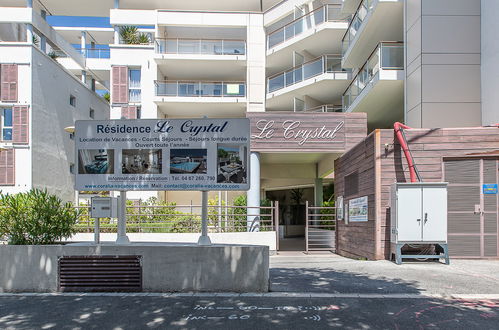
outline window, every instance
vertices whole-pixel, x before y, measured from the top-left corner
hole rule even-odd
[[[92,119],[94,119],[95,115],[95,113],[94,109],[90,108],[89,113],[89,117]]]
[[[1,116],[2,116],[1,120],[2,138],[3,141],[12,141],[13,137],[12,138],[13,132],[13,131],[12,108],[4,108],[2,111]]]
[[[358,178],[358,172],[355,172],[345,176],[344,183],[344,190],[345,196],[350,196],[358,194],[359,185]]]
[[[76,107],[76,97],[72,95],[70,95],[70,97],[69,102],[71,106]]]
[[[139,103],[141,100],[141,70],[139,69],[130,69],[128,70],[129,74],[129,102],[134,103]]]

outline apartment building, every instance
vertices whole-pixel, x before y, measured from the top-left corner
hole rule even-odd
[[[317,205],[322,204],[324,187],[334,183],[334,161],[364,139],[371,130],[392,127],[396,120],[416,128],[459,127],[489,125],[499,122],[499,99],[495,90],[498,85],[499,67],[496,60],[499,44],[494,34],[499,6],[495,0],[309,0],[182,1],[132,0],[85,1],[85,5],[69,5],[61,0],[9,1],[1,14],[2,22],[26,26],[27,32],[18,33],[27,45],[8,45],[12,51],[25,48],[47,61],[52,60],[43,54],[55,50],[60,75],[82,90],[76,105],[82,104],[81,114],[70,117],[60,125],[68,125],[77,118],[86,118],[86,108],[93,108],[96,118],[105,118],[103,107],[109,108],[110,119],[213,117],[250,118],[252,132],[248,205],[255,206],[264,198],[281,201],[281,215],[291,234],[300,235],[304,228],[302,216],[293,214],[292,207],[305,201]],[[46,26],[45,15],[109,17],[109,26]],[[200,194],[193,192],[129,192],[129,198],[141,200],[154,195],[181,204],[199,204]],[[110,90],[110,106],[95,98],[92,90]],[[56,166],[69,167],[71,160],[52,148],[51,157],[65,158]],[[38,34],[44,46],[32,46],[30,33]],[[225,194],[213,193],[230,203],[232,197],[245,192]],[[72,143],[60,134],[65,150],[72,148]],[[68,87],[69,83],[53,76],[55,83]],[[14,59],[4,58],[1,52],[1,63],[10,64]],[[19,99],[34,108],[33,100]],[[39,139],[53,148],[58,144]],[[47,99],[58,99],[47,92]],[[68,116],[67,112],[61,108],[61,116]]]
[[[46,22],[43,7],[30,1],[1,1],[0,6],[0,74],[1,79],[0,98],[1,132],[0,151],[0,184],[2,193],[14,193],[26,191],[32,188],[45,188],[66,200],[73,201],[75,196],[73,175],[74,165],[74,143],[71,133],[63,129],[74,125],[74,121],[80,119],[102,119],[109,118],[109,103],[95,93],[95,80],[89,72],[83,56],[78,52]],[[79,69],[73,72],[61,65],[57,60],[62,57],[73,62]]]

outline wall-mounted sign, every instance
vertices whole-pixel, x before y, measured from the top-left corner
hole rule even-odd
[[[344,218],[344,213],[343,200],[343,196],[338,196],[335,203],[337,212],[337,220],[343,220]]]
[[[497,194],[498,192],[498,185],[496,184],[483,184],[483,194]]]
[[[349,215],[349,221],[352,222],[359,222],[368,221],[368,196],[364,196],[359,198],[349,200],[349,205],[348,209]]]
[[[75,127],[76,152],[77,168],[75,189],[81,191],[140,190],[249,190],[249,119],[145,119],[137,120],[77,121]]]
[[[251,121],[251,151],[284,152],[301,152],[305,151],[312,152],[343,152],[362,140],[367,135],[367,118],[365,113],[320,113],[298,112],[248,112],[247,116]]]

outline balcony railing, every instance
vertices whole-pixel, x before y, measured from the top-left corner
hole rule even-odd
[[[327,104],[329,105],[323,105],[315,107],[302,110],[295,110],[295,112],[342,112],[343,110],[342,106],[340,105],[333,105]]]
[[[245,97],[246,87],[245,82],[219,82],[197,81],[155,81],[156,96],[183,97]]]
[[[342,99],[344,111],[346,111],[364,89],[378,73],[380,69],[385,70],[404,70],[404,45],[400,42],[381,42],[372,53],[366,62],[359,71],[344,93]]]
[[[337,55],[324,55],[322,56],[283,72],[279,73],[268,78],[267,83],[268,93],[270,93],[283,88],[324,73],[351,72],[350,70],[347,71],[341,68],[341,56]]]
[[[80,52],[81,52],[84,57],[87,58],[105,59],[109,59],[110,57],[110,49],[102,48],[87,48],[83,49],[79,48],[75,48]]]
[[[267,34],[267,49],[270,49],[292,38],[325,22],[333,22],[337,21],[342,22],[347,22],[347,20],[343,19],[340,14],[341,10],[341,5],[327,4],[312,11],[296,19],[282,27]]]
[[[244,40],[240,40],[222,39],[218,40],[214,39],[183,39],[175,38],[159,39],[159,38],[155,40],[155,52],[161,54],[190,54],[213,55],[245,55],[246,51],[246,44]]]
[[[354,40],[357,33],[368,14],[371,12],[374,6],[373,5],[376,0],[363,0],[359,5],[356,12],[353,17],[345,34],[342,40],[342,55],[346,55],[345,54],[353,40]]]

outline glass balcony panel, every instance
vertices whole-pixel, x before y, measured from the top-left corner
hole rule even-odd
[[[245,43],[244,41],[232,40],[224,40],[223,43],[223,54],[228,55],[244,55],[245,53]]]
[[[184,40],[180,39],[179,41],[178,39],[178,53],[181,54],[199,54],[200,52],[200,41],[198,40]]]
[[[268,86],[269,92],[272,92],[279,89],[283,88],[285,85],[285,76],[284,74],[280,74],[276,76],[269,79],[268,80]]]
[[[313,13],[314,22],[313,23],[317,25],[321,23],[325,22],[325,14],[326,6],[325,6],[320,9],[315,10]]]
[[[220,40],[201,40],[199,41],[200,45],[200,54],[221,55],[223,54],[222,47],[222,41]]]
[[[129,92],[129,102],[134,103],[139,103],[141,100],[141,90],[139,89],[130,89]]]
[[[184,97],[190,97],[199,96],[200,91],[199,88],[199,84],[197,83],[178,83],[178,94],[175,96]]]
[[[291,85],[294,84],[294,69],[293,71],[289,71],[285,73],[285,85],[286,87]]]
[[[245,95],[245,84],[239,83],[224,83],[223,86],[223,96],[238,97],[244,97]]]
[[[303,79],[305,80],[309,78],[317,75],[323,73],[324,69],[323,68],[323,58],[320,58],[320,59],[307,63],[303,65]]]
[[[178,53],[178,40],[176,39],[168,39],[165,41],[166,53]]]
[[[326,72],[335,72],[342,71],[341,62],[341,58],[339,57],[326,56]]]
[[[402,45],[396,45],[382,44],[381,51],[382,58],[381,59],[381,67],[384,69],[403,69],[404,65],[404,49]]]
[[[332,5],[327,5],[327,20],[330,21],[336,21],[340,19],[341,17],[341,7]]]
[[[268,47],[269,49],[285,41],[284,30],[285,29],[281,29],[279,30],[274,32],[268,35]]]

